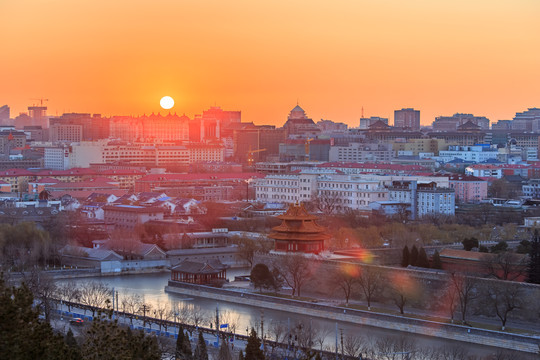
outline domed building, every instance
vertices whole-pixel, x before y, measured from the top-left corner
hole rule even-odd
[[[319,134],[320,130],[311,118],[308,118],[304,110],[297,104],[290,112],[287,120],[283,127],[286,131],[287,136],[292,135],[308,135],[315,136]]]
[[[317,217],[308,213],[303,204],[291,204],[285,214],[277,216],[283,222],[278,226],[274,227],[268,237],[275,240],[275,251],[287,252],[310,253],[319,253],[324,250],[324,241],[329,240],[331,236],[326,233],[326,228],[316,223]]]

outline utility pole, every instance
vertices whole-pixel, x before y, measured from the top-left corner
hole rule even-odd
[[[147,305],[146,304],[142,304],[141,308],[143,312],[143,327],[145,327],[146,323],[146,313],[149,309]]]
[[[261,310],[261,338],[263,350],[263,352],[265,348],[264,337],[264,312],[265,311]]]
[[[288,337],[287,354],[287,359],[289,355],[289,351],[291,343],[291,339],[290,322],[290,318],[287,318],[288,330]]]
[[[338,360],[338,326],[336,321],[335,326],[335,356],[336,360]]]
[[[115,300],[115,290],[113,286],[112,291],[112,320],[114,320],[114,316]]]
[[[343,329],[340,329],[341,341],[341,355],[343,359],[344,356],[344,349],[343,334]]]
[[[216,306],[216,322],[215,320],[216,328],[217,346],[219,349],[219,325],[220,327],[219,320],[219,312],[218,303]]]

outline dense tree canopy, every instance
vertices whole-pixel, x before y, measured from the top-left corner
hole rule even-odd
[[[245,350],[245,360],[264,360],[265,358],[263,351],[261,348],[261,343],[254,328],[252,328],[249,336]]]
[[[474,248],[478,248],[479,244],[479,240],[473,237],[469,237],[471,238],[467,238],[463,239],[462,243],[465,251],[470,251]]]
[[[529,255],[528,277],[528,281],[531,283],[540,284],[540,237],[537,230],[535,230],[534,238],[531,243],[531,249]]]
[[[255,288],[259,288],[261,292],[263,288],[271,288],[273,285],[273,275],[265,264],[260,263],[255,265],[251,271],[250,276],[252,282]]]
[[[49,324],[40,320],[38,310],[32,306],[33,302],[33,296],[30,290],[23,284],[20,288],[8,287],[3,278],[0,275],[0,358],[3,359],[75,359],[76,353],[65,344],[63,336],[54,334],[52,329]]]
[[[119,326],[117,322],[111,319],[112,312],[104,316],[100,313],[94,319],[90,328],[87,333],[85,341],[82,347],[82,352],[84,360],[115,359],[159,360],[161,359],[161,352],[158,346],[156,338],[147,336],[141,331],[136,331],[132,332],[130,328],[125,329]]]

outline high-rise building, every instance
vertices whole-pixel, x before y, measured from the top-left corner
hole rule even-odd
[[[250,124],[241,129],[234,130],[233,138],[234,146],[234,157],[236,161],[243,163],[265,161],[272,156],[277,158],[279,155],[279,144],[285,142],[285,130],[281,128],[277,129],[273,126],[255,126]]]
[[[30,125],[38,126],[47,127],[47,120],[48,120],[46,112],[47,112],[47,107],[42,105],[40,106],[30,106],[28,107],[29,115],[32,119],[32,124]]]
[[[540,108],[529,108],[527,111],[516,113],[511,126],[513,131],[514,130],[530,131],[539,132],[540,130]]]
[[[394,111],[394,127],[406,129],[416,130],[420,130],[420,111],[412,108],[402,108],[404,109]]]
[[[59,117],[49,119],[50,127],[50,140],[54,142],[57,141],[70,142],[89,141],[101,139],[105,139],[109,137],[109,118],[102,118],[100,114],[72,113],[66,113]]]
[[[241,121],[241,111],[227,111],[223,110],[219,107],[210,107],[210,110],[205,110],[202,115],[196,115],[189,123],[189,139],[193,142],[203,142],[216,140],[227,136],[223,130],[227,128],[232,124],[239,124]]]
[[[4,124],[10,120],[10,107],[7,105],[2,105],[4,106],[0,106],[0,123]]]
[[[15,148],[23,148],[26,144],[26,135],[24,132],[15,130],[7,129],[2,129],[0,132],[0,155],[5,156],[9,156],[11,150]]]

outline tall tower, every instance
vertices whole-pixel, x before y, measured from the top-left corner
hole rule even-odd
[[[394,127],[407,129],[414,130],[420,130],[420,111],[412,108],[402,108],[404,109],[394,111]]]

